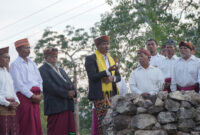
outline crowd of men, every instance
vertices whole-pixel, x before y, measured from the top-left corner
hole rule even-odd
[[[54,48],[46,48],[43,52],[45,63],[38,69],[35,63],[28,57],[30,53],[30,45],[27,39],[22,39],[15,42],[15,46],[19,56],[9,67],[10,57],[8,53],[9,51],[9,47],[3,48],[0,49],[0,128],[0,134],[5,135],[43,135],[40,117],[40,103],[44,98],[44,114],[48,116],[47,121],[47,135],[75,135],[74,106],[74,100],[77,96],[76,89],[65,71],[57,65],[58,57],[58,49]],[[183,91],[193,90],[199,93],[200,69],[200,59],[194,56],[195,50],[194,46],[191,43],[182,41],[178,44],[172,40],[168,40],[162,47],[161,56],[157,51],[158,44],[155,39],[151,39],[146,42],[146,48],[139,48],[137,52],[138,67],[133,70],[129,78],[129,84],[131,92],[139,94],[145,98],[150,98],[156,95],[158,91],[163,90],[169,92],[178,90]],[[110,105],[110,98],[116,95],[125,95],[128,91],[125,81],[120,75],[119,70],[119,64],[117,59],[113,59],[109,53],[110,45],[110,38],[107,36],[102,36],[95,39],[96,50],[93,54],[86,57],[85,66],[88,77],[89,86],[88,99],[93,102],[92,119],[92,135],[103,135],[102,121],[105,116]],[[176,51],[180,51],[180,57],[176,57]]]

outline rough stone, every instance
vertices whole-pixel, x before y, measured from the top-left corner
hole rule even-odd
[[[180,120],[178,124],[178,128],[181,132],[182,131],[186,132],[193,131],[193,128],[195,128],[195,122],[191,119],[182,119],[184,120]]]
[[[152,129],[155,130],[160,130],[162,128],[160,123],[158,121]]]
[[[137,114],[146,113],[147,111],[148,110],[142,107],[138,107],[137,110]]]
[[[168,135],[166,131],[162,130],[139,130],[135,132],[135,135]]]
[[[158,106],[163,107],[164,106],[164,102],[159,98],[157,98],[155,104],[155,106]]]
[[[114,125],[113,125],[116,130],[122,130],[128,128],[129,128],[129,124],[131,120],[131,116],[121,115],[117,115],[119,116],[114,117],[113,121]]]
[[[126,101],[132,101],[139,97],[140,95],[136,93],[128,93],[124,96],[126,97]]]
[[[175,112],[179,110],[180,104],[180,103],[174,100],[170,99],[166,99],[165,102],[165,107],[168,111],[172,111]],[[171,93],[170,92],[170,94],[171,94]]]
[[[157,119],[159,123],[164,124],[174,122],[178,119],[177,118],[175,114],[176,113],[170,112],[160,112],[158,115]]]
[[[148,129],[154,125],[154,123],[155,125],[157,121],[156,119],[153,115],[147,114],[140,114],[136,115],[132,118],[131,123],[131,128],[136,129]]]
[[[167,100],[168,94],[168,92],[166,91],[159,91],[157,95],[158,98],[164,101],[166,98]]]
[[[150,100],[145,100],[144,103],[144,108],[148,108],[153,105],[152,101]]]
[[[112,114],[113,110],[112,109],[108,109],[108,111],[106,115],[103,120],[103,125],[105,125],[106,126],[111,124],[112,120]]]
[[[191,119],[195,117],[195,111],[194,113],[193,109],[190,109],[180,108],[178,112],[177,111],[177,115],[178,119]]]
[[[130,102],[123,101],[121,102],[119,102],[116,107],[116,112],[120,113],[121,114],[136,114],[137,108],[133,103],[129,101]]]
[[[143,107],[144,103],[144,101],[143,97],[140,96],[135,99],[133,101],[134,104],[140,107]]]
[[[134,130],[132,129],[127,129],[117,132],[117,135],[134,135]]]
[[[182,92],[178,91],[173,91],[175,92],[171,92],[169,95],[169,96],[171,99],[180,100],[182,101],[185,100],[184,95],[183,96]]]
[[[175,124],[167,124],[163,126],[163,129],[167,131],[168,134],[172,135],[176,135],[177,131],[177,125]]]
[[[120,95],[115,95],[117,96],[112,97],[111,102],[111,107],[114,111],[115,110],[117,105],[121,102],[126,100],[126,98]]]
[[[179,132],[178,131],[177,135],[191,135],[189,133]]]
[[[151,114],[156,114],[164,110],[164,107],[158,106],[152,106],[148,108],[148,113]]]
[[[188,109],[190,109],[192,106],[189,102],[185,101],[181,101],[181,107]]]
[[[200,135],[200,132],[191,132],[191,135]]]

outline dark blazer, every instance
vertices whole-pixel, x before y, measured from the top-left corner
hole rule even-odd
[[[51,66],[46,63],[39,68],[39,69],[41,76],[43,80],[43,86],[44,104],[44,113],[45,115],[49,115],[53,114],[58,113],[69,110],[74,111],[74,103],[73,99],[69,99],[68,96],[68,91],[71,90],[75,90],[74,86],[66,73],[63,69],[59,68],[59,70],[62,75],[67,81],[64,81],[56,72]]]
[[[91,55],[86,57],[85,66],[87,72],[89,83],[89,88],[88,99],[91,100],[101,100],[105,97],[103,95],[102,88],[101,79],[105,77],[107,77],[106,70],[101,72],[99,72],[96,59],[96,55],[94,54]],[[119,82],[121,79],[120,75],[118,70],[115,71],[116,82]],[[112,83],[113,85],[113,92],[116,93],[116,83]]]

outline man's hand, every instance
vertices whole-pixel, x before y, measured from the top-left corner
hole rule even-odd
[[[114,82],[114,76],[109,76],[108,78],[110,82]]]
[[[118,69],[118,66],[114,65],[110,67],[109,67],[108,71],[109,69],[109,73],[110,72],[115,70]]]
[[[33,95],[30,100],[32,101],[30,102],[36,103],[40,103],[40,102],[42,99],[42,93],[38,95],[33,94]]]
[[[106,78],[103,78],[103,82],[107,84],[111,82],[110,81],[108,77],[104,77]]]
[[[16,110],[19,104],[16,102],[10,102],[9,106],[8,107],[12,109]]]
[[[75,91],[74,90],[70,90],[68,93],[68,98],[71,99],[75,96]]]

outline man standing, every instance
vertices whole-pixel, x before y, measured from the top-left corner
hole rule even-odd
[[[165,43],[163,46],[162,44],[161,51],[161,55],[164,55],[162,56],[167,57],[167,49]]]
[[[44,115],[48,115],[47,124],[47,135],[75,135],[74,114],[73,116],[74,106],[74,102],[73,98],[77,95],[76,94],[75,88],[70,79],[64,70],[57,65],[58,52],[57,48],[50,48],[45,50],[44,51],[44,56],[46,61],[44,65],[43,65],[39,68],[43,81],[44,106]]]
[[[162,61],[165,57],[161,55],[157,52],[157,44],[156,40],[152,39],[149,39],[146,43],[147,50],[150,52],[151,56],[150,61],[150,65],[155,66],[153,67],[158,67],[159,68],[161,64]]]
[[[93,111],[93,117],[94,119],[96,114],[97,115],[98,121],[97,125],[98,125],[97,131],[94,130],[95,126],[92,127],[92,135],[101,135],[103,134],[102,125],[102,121],[106,114],[109,106],[110,104],[109,98],[119,93],[118,89],[115,82],[119,82],[121,78],[114,60],[113,59],[108,53],[109,49],[109,42],[110,40],[108,36],[102,36],[96,39],[95,40],[95,44],[97,49],[94,54],[91,55],[86,57],[85,67],[87,72],[89,83],[89,92],[88,96],[89,100],[93,101],[95,109]],[[95,125],[95,122],[93,118],[93,125]]]
[[[15,93],[13,85],[13,81],[8,71],[9,70],[8,67],[10,61],[10,57],[8,53],[9,47],[5,47],[7,48],[1,48],[0,51],[0,122],[0,134],[3,135],[18,135],[18,125],[16,119],[16,111],[18,104],[19,106],[19,101]]]
[[[161,70],[151,65],[150,65],[149,61],[150,57],[151,57],[149,52],[148,51],[144,49],[140,49],[139,51],[138,49],[138,55],[137,53],[139,64],[140,62],[140,66],[133,70],[130,76],[129,82],[130,88],[133,93],[137,93],[143,96],[143,97],[147,97],[151,95],[155,95],[160,89],[161,91],[164,82],[164,78],[162,74]]]
[[[160,66],[160,68],[164,76],[165,80],[164,91],[166,91],[171,92],[170,88],[172,73],[174,64],[178,58],[175,53],[176,51],[176,44],[173,40],[169,40],[165,43],[167,50],[167,57],[165,57],[161,63],[163,63]]]
[[[170,87],[172,91],[181,90],[185,91],[188,90],[195,90],[198,94],[199,92],[199,85],[200,77],[199,79],[200,71],[200,60],[194,57],[194,55],[192,55],[192,44],[188,42],[184,42],[182,40],[179,44],[179,47],[181,58],[177,60],[177,61],[174,65],[173,71],[172,78],[171,86]]]
[[[29,58],[28,57],[30,53],[30,48],[29,44],[28,39],[22,39],[15,42],[15,46],[19,56],[11,65],[10,70],[14,83],[14,88],[20,101],[20,104],[17,110],[17,117],[19,124],[19,134],[22,135],[42,135],[42,131],[40,117],[40,102],[42,99],[42,92],[41,94],[42,86],[42,79],[35,63]]]

